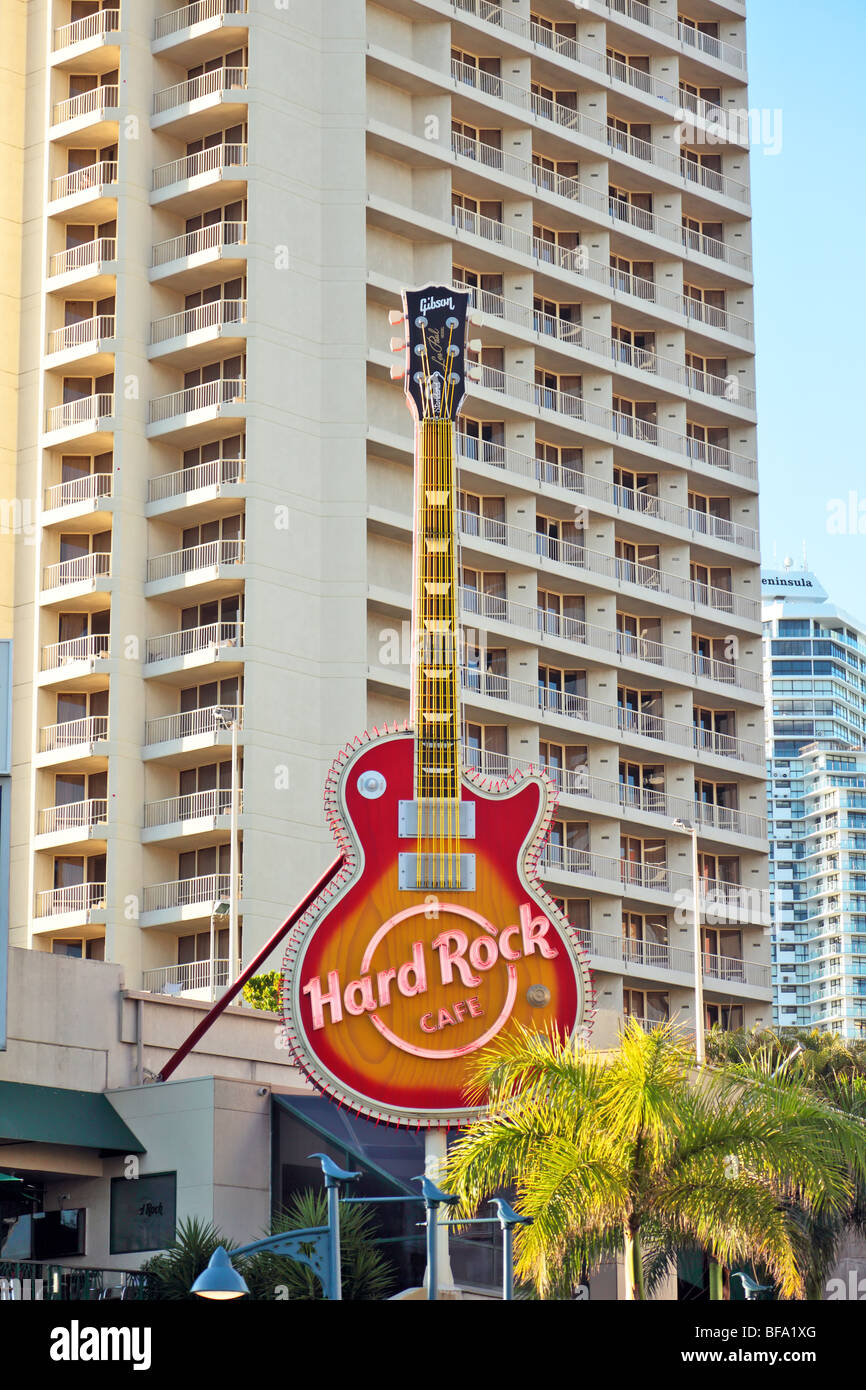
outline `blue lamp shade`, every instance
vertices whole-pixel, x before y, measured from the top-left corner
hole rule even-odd
[[[204,1298],[220,1300],[239,1298],[250,1292],[244,1279],[234,1268],[224,1247],[219,1246],[214,1252],[207,1268],[193,1283],[191,1291]]]

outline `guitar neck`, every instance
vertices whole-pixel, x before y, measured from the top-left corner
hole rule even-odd
[[[416,502],[415,511],[413,649],[414,654],[413,719],[415,734],[415,793],[417,800],[459,799],[461,719],[459,689],[459,635],[455,525],[455,469],[454,426],[452,419],[422,418],[416,428]]]

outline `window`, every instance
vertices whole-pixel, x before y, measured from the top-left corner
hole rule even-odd
[[[657,404],[653,401],[638,401],[614,395],[612,402],[612,408],[617,417],[616,428],[620,433],[651,444],[658,444],[657,413]]]
[[[577,190],[570,187],[579,177],[579,163],[573,160],[559,160],[533,152],[532,158],[533,180],[536,187],[565,197],[574,197]]]
[[[452,195],[452,224],[459,229],[494,240],[501,240],[502,206],[500,201],[479,200],[469,195],[454,191]]]
[[[661,638],[661,620],[658,616],[634,615],[618,610],[616,616],[617,652],[622,655],[629,655],[645,661],[661,661],[662,655],[659,646]]]
[[[693,601],[729,612],[733,612],[732,579],[730,568],[712,567],[693,561],[689,563]]]
[[[630,83],[647,92],[651,92],[652,88],[650,73],[650,58],[646,55],[631,55],[609,46],[606,51],[608,75],[617,81]]]
[[[477,420],[461,415],[459,432],[461,452],[468,458],[501,465],[505,460],[504,440],[505,436],[504,422]]]
[[[210,149],[233,147],[226,157],[231,159],[236,157],[237,147],[245,145],[247,137],[247,128],[245,124],[239,124],[232,127],[214,132],[193,141],[187,143],[186,155],[191,156]]]
[[[567,745],[542,740],[539,744],[539,756],[544,770],[558,788],[571,792],[588,790],[588,753],[586,745]]]
[[[246,447],[245,436],[233,435],[220,440],[213,441],[185,450],[182,457],[183,480],[181,490],[186,492],[210,485],[236,483],[241,479]]]
[[[684,283],[683,289],[684,309],[688,316],[718,327],[726,328],[727,324],[725,289],[704,288]]]
[[[538,482],[548,483],[573,489],[578,485],[583,473],[583,451],[581,447],[563,446],[549,443],[536,438],[535,450],[536,466],[536,478]]]
[[[651,143],[652,129],[650,124],[641,122],[632,122],[608,113],[607,120],[607,143],[612,148],[639,158],[652,159]]]
[[[547,635],[562,636],[572,641],[584,641],[586,636],[584,619],[585,615],[585,600],[582,594],[569,594],[546,590],[538,590],[538,615],[539,629]]]
[[[611,184],[608,191],[609,201],[609,212],[611,216],[628,222],[632,225],[644,230],[652,231],[654,226],[652,194],[648,192],[642,192],[621,188]]]
[[[491,572],[462,567],[460,599],[463,613],[473,613],[504,621],[507,617],[506,584],[506,572]]]
[[[624,806],[664,814],[665,769],[663,765],[645,764],[621,759],[619,763],[619,794],[620,804]]]
[[[539,708],[552,710],[576,717],[585,714],[586,694],[586,674],[583,670],[566,669],[540,665],[538,669]]]
[[[509,775],[507,752],[507,726],[467,723],[465,727],[465,765],[488,776],[501,778]]]
[[[667,918],[662,914],[643,914],[624,911],[622,919],[623,953],[625,960],[631,963],[665,967],[669,965],[668,936]]]
[[[533,327],[536,332],[541,332],[565,341],[579,341],[580,336],[579,327],[581,320],[581,305],[576,303],[562,303],[536,295],[533,301]]]
[[[661,690],[643,690],[620,685],[617,692],[618,706],[618,722],[621,730],[639,732],[642,736],[661,737],[663,730],[662,712],[663,708],[663,696]]]
[[[615,361],[654,372],[656,365],[655,352],[656,346],[655,333],[651,331],[638,330],[614,324],[611,330],[612,356]]]
[[[576,127],[578,123],[577,110],[577,92],[573,90],[554,89],[538,82],[531,82],[531,100],[533,114],[561,125]]]
[[[650,1025],[667,1022],[669,1018],[669,997],[667,993],[659,991],[648,991],[623,988],[623,1011],[626,1019],[635,1018],[642,1023]]]
[[[629,294],[652,301],[655,299],[654,271],[654,262],[644,260],[634,260],[611,252],[610,257],[610,286],[619,292]]]
[[[614,466],[613,475],[615,505],[619,507],[657,514],[658,510],[658,475],[654,473],[642,473]]]
[[[621,877],[624,884],[648,888],[653,888],[664,891],[667,887],[666,842],[661,839],[621,835],[620,842]]]
[[[638,584],[644,587],[658,588],[660,576],[659,567],[659,549],[657,545],[636,543],[615,537],[615,553],[616,574],[617,580]]]
[[[480,647],[476,644],[466,642],[466,664],[463,673],[464,690],[477,692],[493,698],[507,698],[507,649],[501,648]]]
[[[742,1030],[744,1026],[744,1013],[742,1005],[706,1004],[706,1027],[710,1029],[717,1026],[725,1031],[735,1031]]]
[[[501,544],[505,544],[507,539],[506,514],[506,505],[504,496],[486,496],[458,490],[457,499],[460,528],[464,535],[482,537],[486,540]]]
[[[501,316],[505,310],[502,300],[503,290],[503,276],[497,273],[483,273],[464,266],[452,265],[452,280],[459,286],[469,288],[471,292],[471,303],[485,312]]]
[[[459,156],[476,160],[489,167],[501,169],[503,165],[501,149],[502,141],[502,131],[494,128],[482,128],[457,120],[451,120],[452,150]]]
[[[555,517],[536,515],[536,547],[537,553],[555,561],[579,565],[583,563],[583,532],[576,522]]]
[[[452,73],[462,82],[475,86],[487,94],[499,97],[503,90],[500,78],[501,62],[500,57],[482,57],[452,46],[451,53]]]
[[[582,416],[582,377],[574,374],[559,374],[535,367],[535,404],[541,408],[565,414]]]
[[[578,230],[553,228],[538,223],[533,223],[533,245],[534,253],[538,260],[559,265],[577,272],[583,269],[576,254],[580,245],[580,235]]]

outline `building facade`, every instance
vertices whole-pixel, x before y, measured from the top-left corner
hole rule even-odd
[[[470,290],[482,313],[480,367],[459,425],[466,760],[497,777],[517,766],[546,765],[561,791],[545,872],[548,889],[565,904],[592,957],[601,1013],[694,1023],[691,832],[696,826],[706,1024],[769,1023],[770,1005],[745,24],[742,0],[703,0],[693,10],[621,0],[515,0],[330,0],[200,0],[176,10],[153,1],[38,0],[19,15],[22,168],[17,492],[32,499],[35,543],[18,551],[12,934],[16,945],[122,963],[131,988],[206,991],[261,945],[334,854],[321,814],[321,788],[334,751],[357,731],[408,715],[412,480],[412,421],[389,375],[388,315],[404,285],[451,281]]]
[[[790,568],[762,575],[767,723],[768,818],[772,848],[770,879],[773,926],[774,1021],[780,1026],[818,1028],[854,1037],[862,1035],[866,1018],[866,737],[866,631],[862,623],[832,603],[814,573]]]

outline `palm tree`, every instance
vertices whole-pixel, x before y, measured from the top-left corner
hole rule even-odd
[[[622,1032],[619,1050],[610,1057],[591,1051],[578,1041],[520,1030],[500,1040],[477,1059],[467,1099],[489,1109],[452,1147],[448,1175],[468,1213],[489,1193],[512,1187],[521,1213],[533,1218],[516,1239],[518,1276],[535,1281],[543,1297],[556,1296],[616,1249],[625,1251],[627,1298],[646,1298],[645,1253],[669,1268],[678,1246],[699,1244],[719,1265],[748,1260],[765,1267],[785,1298],[804,1296],[807,1241],[791,1212],[796,1201],[807,1213],[842,1212],[853,1196],[852,1170],[866,1172],[866,1127],[805,1087],[772,1075],[744,1078],[720,1068],[706,1068],[696,1081],[693,1052],[668,1023],[646,1033],[632,1020]]]
[[[380,1300],[388,1297],[394,1286],[394,1269],[374,1243],[377,1231],[375,1218],[370,1207],[355,1203],[341,1206],[340,1223],[343,1300]],[[245,1276],[253,1299],[273,1299],[278,1296],[294,1300],[319,1300],[324,1298],[321,1282],[309,1267],[286,1257],[267,1252],[259,1252],[249,1257],[245,1270]],[[328,1225],[327,1193],[306,1189],[293,1195],[287,1208],[274,1217],[270,1234]]]

